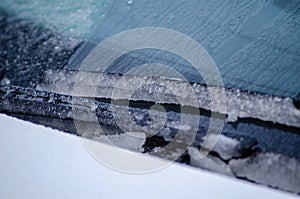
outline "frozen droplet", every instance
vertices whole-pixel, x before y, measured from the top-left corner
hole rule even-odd
[[[60,49],[60,47],[59,46],[55,46],[54,49],[55,51],[59,51]]]
[[[171,13],[168,17],[168,19],[167,17],[168,22],[172,22],[174,18],[174,15]]]
[[[226,119],[227,122],[236,122],[238,120],[238,116],[237,113],[233,112],[229,112],[231,113],[228,113],[228,115]]]
[[[103,5],[104,8],[108,8],[109,6],[109,5],[106,1]]]
[[[104,12],[100,12],[99,15],[101,17],[105,17],[106,15],[106,13]]]
[[[96,103],[93,103],[90,108],[91,108],[91,112],[92,110],[93,112],[97,110],[98,106]]]
[[[165,141],[169,142],[173,140],[176,134],[175,133],[173,134],[169,127],[167,127],[163,129],[159,132],[159,135],[163,137]]]
[[[144,115],[142,114],[137,114],[134,116],[136,120],[140,121],[144,119]]]
[[[178,130],[187,131],[191,130],[191,126],[182,124],[177,126]]]
[[[53,103],[55,101],[55,97],[53,93],[51,93],[49,97],[48,103]]]
[[[126,0],[126,4],[130,6],[131,5],[134,3],[134,0]]]
[[[3,78],[0,84],[3,86],[10,85],[10,80],[7,78]]]

